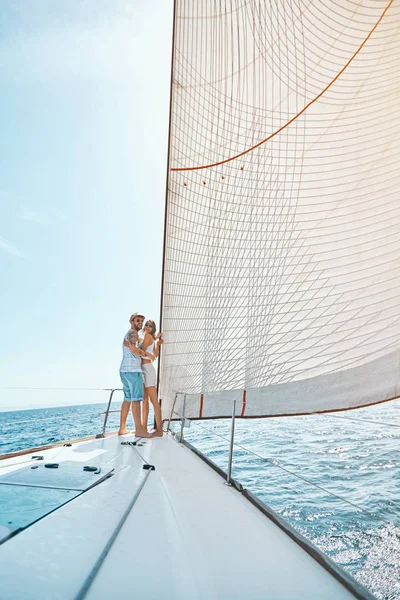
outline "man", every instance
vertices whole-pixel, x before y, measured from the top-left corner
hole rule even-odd
[[[120,368],[120,377],[123,384],[124,400],[121,406],[119,436],[128,433],[126,426],[127,418],[131,405],[135,426],[135,435],[139,437],[151,437],[141,424],[141,403],[144,391],[141,361],[142,356],[153,359],[153,355],[143,351],[137,346],[138,342],[138,332],[142,329],[144,317],[138,313],[134,313],[130,318],[131,329],[126,334],[124,340],[127,344],[123,343],[123,356]]]

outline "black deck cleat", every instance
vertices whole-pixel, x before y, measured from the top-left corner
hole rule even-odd
[[[62,445],[66,447],[70,447],[73,445],[70,443],[66,443]]]
[[[47,463],[44,465],[46,469],[47,468],[55,469],[59,467],[59,464],[57,463]]]
[[[155,466],[150,464],[144,464],[143,467],[144,470],[155,470]]]
[[[40,455],[35,455],[31,457],[31,459],[42,460],[44,459],[44,456]]]
[[[92,472],[95,474],[99,474],[101,472],[101,468],[93,465],[88,465],[83,467],[83,471]]]

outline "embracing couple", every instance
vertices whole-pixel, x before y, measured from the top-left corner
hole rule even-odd
[[[157,398],[157,377],[153,362],[158,357],[159,347],[163,342],[161,332],[156,336],[156,327],[154,321],[148,320],[144,326],[144,339],[139,338],[139,332],[143,329],[144,316],[134,312],[129,321],[131,327],[124,338],[123,347],[123,356],[120,368],[120,375],[123,386],[124,398],[121,409],[119,435],[127,434],[126,424],[130,406],[132,407],[132,413],[135,425],[135,437],[161,437],[163,434],[161,416],[161,408]],[[149,398],[153,405],[156,424],[156,430],[152,433],[148,432],[147,427],[149,408]],[[143,410],[141,410],[141,401],[143,401]]]

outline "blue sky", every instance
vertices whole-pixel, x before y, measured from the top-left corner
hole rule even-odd
[[[105,395],[99,392],[15,390],[5,388],[98,388],[119,386],[120,339],[128,328],[128,316],[137,309],[159,322],[159,310],[168,120],[172,2],[155,2],[107,0],[34,0],[2,0],[0,7],[0,127],[0,268],[1,278],[0,409],[102,401]]]

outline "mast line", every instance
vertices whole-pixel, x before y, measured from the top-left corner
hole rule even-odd
[[[163,250],[162,263],[161,286],[159,331],[162,331],[163,299],[164,289],[164,279],[166,256],[166,238],[167,228],[168,206],[168,191],[169,187],[170,165],[171,141],[172,117],[172,100],[173,90],[175,43],[176,23],[176,4],[177,0],[173,0],[173,7],[172,37],[171,60],[170,93],[169,119],[168,140],[166,178],[165,203],[164,222]],[[159,393],[159,388],[160,372],[162,345],[159,349],[157,371],[157,396]]]

